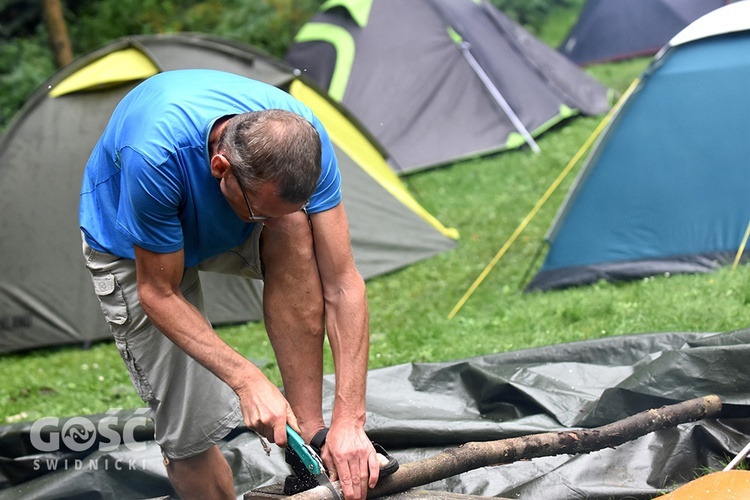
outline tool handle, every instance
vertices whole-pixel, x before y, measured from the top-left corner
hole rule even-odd
[[[306,467],[312,474],[317,475],[322,473],[322,471],[319,463],[313,455],[311,451],[302,438],[296,431],[287,424],[286,428],[287,434],[288,445],[297,455]]]

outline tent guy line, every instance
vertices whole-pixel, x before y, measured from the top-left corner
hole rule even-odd
[[[747,244],[748,238],[750,238],[750,221],[748,221],[748,225],[746,229],[741,243],[738,249],[733,262],[732,270],[736,269],[737,265],[738,265],[742,255],[743,254]]]
[[[613,107],[595,129],[538,201],[492,259],[449,313],[447,319],[453,319],[503,256],[543,206],[557,189],[565,178],[588,150],[601,133],[616,112],[638,85],[639,79],[635,79],[618,101],[617,105]]]

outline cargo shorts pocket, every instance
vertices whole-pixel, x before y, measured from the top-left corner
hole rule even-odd
[[[116,277],[112,274],[105,274],[101,275],[94,275],[93,280],[95,292],[99,300],[102,311],[108,323],[119,325],[124,324],[128,318],[128,313],[127,306],[122,289],[117,282]]]
[[[115,343],[119,353],[126,365],[132,383],[136,391],[143,401],[147,403],[155,399],[155,396],[151,385],[148,381],[146,375],[136,360],[130,347],[127,341],[115,338]]]

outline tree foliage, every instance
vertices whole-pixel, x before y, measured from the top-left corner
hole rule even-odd
[[[315,12],[324,0],[62,0],[75,58],[94,51],[115,39],[129,35],[180,32],[202,32],[239,40],[251,44],[279,57],[283,55],[298,30]],[[0,130],[4,128],[31,92],[54,73],[49,38],[44,28],[42,1],[14,0],[0,0],[0,39],[3,43],[0,49]],[[552,9],[582,0],[491,0],[494,4],[515,20],[533,30],[539,27]]]
[[[79,57],[103,46],[115,39],[129,35],[195,31],[237,39],[257,46],[279,57],[284,53],[299,27],[309,19],[323,0],[62,0],[75,56]],[[44,22],[41,1],[15,0],[0,0],[0,19],[11,20],[0,24],[0,95],[0,129],[4,128],[33,90],[53,74],[55,70]]]
[[[494,5],[505,14],[532,31],[538,31],[547,18],[554,9],[574,5],[580,2],[580,0],[490,0]]]
[[[42,29],[36,38],[20,38],[11,43],[0,43],[0,131],[7,124],[33,90],[52,74],[55,70],[50,51],[46,42],[46,33]]]

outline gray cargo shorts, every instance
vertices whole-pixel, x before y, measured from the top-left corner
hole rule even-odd
[[[155,439],[168,459],[178,460],[191,457],[209,449],[243,421],[238,397],[230,387],[175,345],[152,324],[141,307],[138,295],[134,261],[91,249],[84,237],[82,247],[87,269],[91,274],[94,288],[106,320],[113,334],[116,346],[128,370],[132,382],[141,399],[150,406],[155,428]],[[185,298],[205,315],[199,270],[236,274],[244,277],[260,279],[262,275],[259,253],[259,237],[263,226],[259,224],[244,244],[202,263],[196,267],[186,268],[180,287]]]

